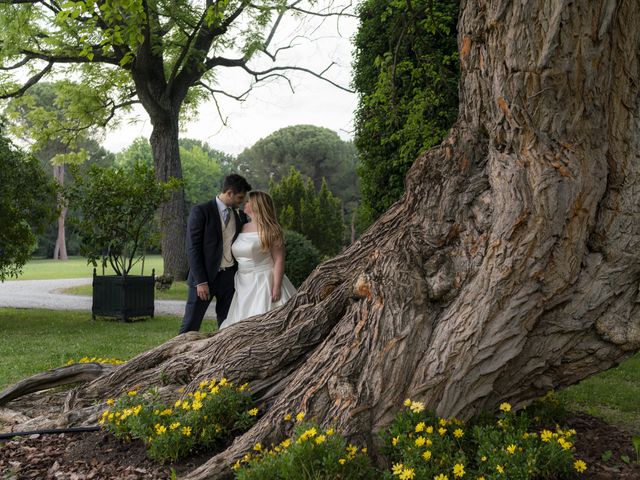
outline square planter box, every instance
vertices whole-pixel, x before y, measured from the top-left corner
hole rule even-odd
[[[154,317],[154,311],[155,269],[150,276],[121,276],[113,275],[97,276],[94,268],[93,279],[93,295],[92,314],[94,321],[97,316],[114,317],[126,322],[135,317]]]

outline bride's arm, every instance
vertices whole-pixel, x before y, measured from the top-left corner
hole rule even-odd
[[[271,298],[274,303],[280,300],[281,292],[281,285],[284,274],[285,252],[284,245],[272,247],[270,251],[274,263],[273,276],[273,289],[271,293]]]

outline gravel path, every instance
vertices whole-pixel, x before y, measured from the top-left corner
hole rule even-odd
[[[91,311],[92,303],[92,297],[63,294],[58,292],[71,287],[92,283],[92,278],[76,278],[74,279],[37,280],[24,280],[6,281],[0,284],[0,307],[29,308],[35,308],[61,310],[72,310]],[[184,313],[185,301],[169,300],[155,300],[155,315],[165,315],[182,317]],[[215,319],[215,304],[213,303],[209,306],[205,318]]]

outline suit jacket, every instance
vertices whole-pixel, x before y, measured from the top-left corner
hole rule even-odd
[[[217,205],[215,200],[196,205],[192,208],[188,220],[186,242],[189,270],[187,281],[189,285],[194,286],[203,283],[208,282],[211,286],[219,270],[222,258],[223,250],[222,223]],[[236,231],[233,237],[234,241],[246,220],[244,213],[239,214],[236,210],[232,209],[235,219]]]

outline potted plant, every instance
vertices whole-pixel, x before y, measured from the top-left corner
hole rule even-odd
[[[157,182],[152,167],[141,164],[126,168],[105,168],[94,165],[82,176],[77,169],[72,171],[74,182],[66,191],[66,198],[70,206],[77,214],[72,222],[81,237],[81,252],[94,267],[92,312],[94,320],[97,316],[117,317],[125,322],[134,317],[154,316],[154,270],[150,276],[144,276],[144,259],[146,250],[152,243],[156,231],[154,217],[159,206],[178,184],[177,179],[167,183]],[[141,275],[129,275],[130,271],[138,262],[142,262]],[[116,275],[104,275],[107,264]],[[95,273],[99,263],[102,268],[102,276]]]

